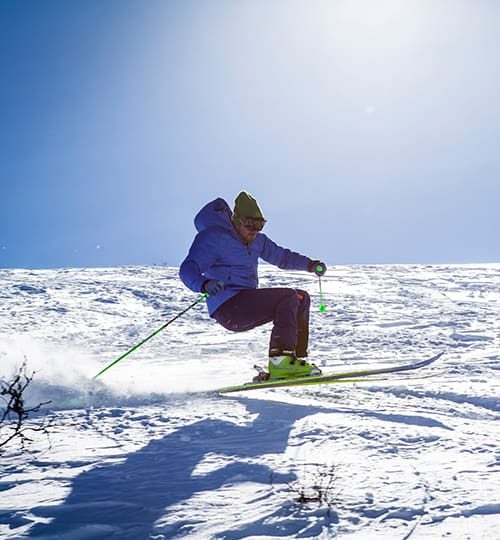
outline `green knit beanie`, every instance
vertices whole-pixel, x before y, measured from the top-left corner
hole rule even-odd
[[[263,213],[257,201],[252,195],[245,191],[241,191],[238,195],[235,200],[234,214],[237,214],[243,217],[253,218],[258,219],[264,219]],[[237,221],[234,216],[233,214],[233,221]]]

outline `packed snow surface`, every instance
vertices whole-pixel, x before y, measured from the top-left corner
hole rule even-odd
[[[263,265],[260,286],[288,286],[307,289],[312,297],[310,358],[326,371],[342,371],[350,367],[386,366],[446,353],[433,365],[386,380],[255,391],[222,397],[209,391],[252,379],[254,363],[265,365],[270,325],[244,333],[231,333],[215,324],[201,303],[95,381],[93,375],[195,301],[197,296],[182,286],[175,267],[135,267],[98,269],[0,270],[0,379],[9,380],[25,358],[34,378],[27,390],[28,405],[51,400],[31,421],[33,426],[50,420],[49,434],[33,433],[28,453],[11,442],[0,454],[0,538],[121,539],[351,538],[356,539],[500,539],[499,366],[500,328],[500,265],[424,266],[414,265],[333,267],[321,281],[327,311],[321,314],[318,281],[312,274],[282,271]]]

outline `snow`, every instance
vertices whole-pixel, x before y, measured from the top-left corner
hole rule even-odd
[[[393,380],[263,390],[221,397],[207,391],[251,379],[253,363],[265,363],[269,325],[240,335],[227,332],[210,319],[200,304],[94,382],[91,376],[197,299],[178,280],[176,267],[135,267],[96,269],[0,270],[0,378],[8,379],[24,359],[36,373],[27,397],[30,404],[52,400],[43,410],[51,420],[50,439],[36,432],[28,454],[11,443],[0,456],[0,538],[123,539],[353,538],[357,539],[500,539],[499,365],[500,325],[500,264],[448,266],[401,265],[333,267],[321,281],[328,310],[320,314],[318,280],[309,274],[282,271],[262,265],[261,286],[294,286],[308,289],[313,298],[310,356],[326,370],[343,370],[349,367],[382,366],[429,357],[443,350],[446,354],[435,364]]]

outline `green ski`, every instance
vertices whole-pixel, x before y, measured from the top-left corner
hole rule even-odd
[[[223,394],[252,390],[286,387],[348,382],[362,382],[386,380],[391,380],[391,377],[381,378],[370,378],[374,375],[388,374],[417,369],[427,366],[439,359],[444,353],[442,352],[430,358],[405,364],[380,368],[372,368],[320,375],[285,379],[270,379],[266,381],[246,383],[241,385],[226,387],[215,390],[216,393]]]

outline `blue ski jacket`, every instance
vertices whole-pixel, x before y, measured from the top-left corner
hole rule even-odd
[[[202,286],[206,279],[222,280],[225,285],[224,289],[216,295],[207,298],[208,311],[211,316],[219,306],[244,289],[253,289],[258,287],[258,259],[260,258],[282,269],[293,270],[307,270],[311,259],[303,255],[279,246],[262,233],[258,233],[254,241],[249,244],[244,243],[231,222],[232,212],[224,199],[218,198],[203,207],[196,216],[194,222],[198,232],[185,259],[180,266],[180,278],[186,286],[195,292],[202,292]]]

